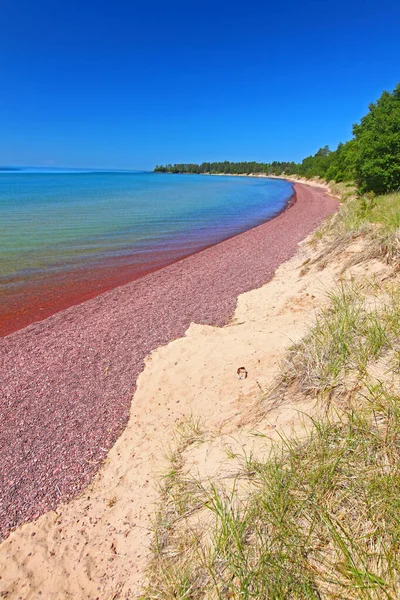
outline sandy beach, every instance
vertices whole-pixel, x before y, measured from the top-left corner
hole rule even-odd
[[[0,585],[12,597],[35,598],[38,590],[46,589],[43,598],[95,598],[96,590],[101,589],[101,599],[114,583],[108,568],[96,563],[93,547],[111,567],[115,557],[103,555],[104,543],[114,531],[132,547],[131,560],[132,577],[142,569],[145,553],[139,551],[148,538],[151,504],[156,497],[150,466],[159,445],[166,445],[171,436],[171,427],[193,408],[188,400],[193,388],[201,391],[205,381],[195,379],[205,372],[213,378],[213,366],[227,360],[222,348],[237,355],[229,358],[229,369],[246,358],[247,346],[230,339],[211,346],[206,342],[202,356],[184,365],[179,358],[182,349],[160,370],[159,364],[150,376],[154,390],[145,387],[135,393],[138,377],[150,352],[175,340],[178,345],[190,326],[190,335],[183,338],[192,350],[198,348],[198,336],[208,338],[209,327],[224,332],[234,313],[238,296],[264,285],[272,278],[277,267],[293,256],[299,243],[326,217],[337,209],[338,203],[319,188],[295,184],[295,202],[290,208],[273,220],[147,276],[32,325],[1,340],[2,385],[1,440],[3,450],[0,467],[1,495],[0,521],[2,537],[6,538],[15,527],[44,515],[37,521],[18,528],[0,547],[1,573],[7,572]],[[76,563],[56,566],[60,551],[71,554],[70,561],[86,556],[82,572],[75,577]],[[226,420],[226,409],[210,395],[207,401],[209,415],[218,421],[219,412]],[[253,328],[247,328],[247,345],[269,346],[270,340],[265,331],[258,340]],[[275,305],[292,294],[284,276],[275,292]],[[76,532],[71,536],[62,524],[66,513],[73,522],[80,513]],[[87,488],[128,422],[128,427],[118,441],[93,483]],[[121,480],[131,493],[121,502],[121,490],[114,492]],[[254,376],[244,385],[244,397],[254,390],[255,380]],[[118,508],[117,522],[107,521],[115,503]],[[271,289],[262,300],[272,312]],[[214,380],[213,394],[219,398],[221,382]],[[180,392],[173,398],[167,395],[175,383]],[[260,369],[258,385],[269,375]],[[284,348],[289,340],[285,337],[276,343]],[[99,570],[104,567],[107,579],[102,582]],[[25,542],[34,539],[36,550]],[[117,555],[128,552],[119,545]],[[151,368],[152,358],[147,360],[145,369]],[[232,389],[235,407],[237,391]],[[196,340],[190,339],[194,330],[197,334]],[[84,490],[84,494],[65,504]],[[93,548],[86,554],[85,547],[89,545]]]

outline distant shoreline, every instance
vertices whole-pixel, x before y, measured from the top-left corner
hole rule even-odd
[[[328,183],[317,177],[310,179],[303,177],[297,177],[289,175],[276,175],[260,173],[193,173],[187,172],[183,173],[161,172],[161,174],[182,175],[193,175],[225,177],[250,177],[255,178],[278,179],[310,186],[320,188],[329,191],[330,187]]]

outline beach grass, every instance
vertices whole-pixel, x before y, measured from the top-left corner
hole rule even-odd
[[[366,259],[383,258],[389,263],[398,263],[400,259],[400,192],[377,196],[372,193],[364,194],[359,194],[353,185],[341,183],[331,185],[332,193],[341,198],[342,205],[338,213],[328,220],[315,232],[312,243],[322,242],[325,246],[318,259],[325,262],[342,251],[352,240],[361,239],[364,243],[364,249],[355,260],[361,262]]]
[[[396,285],[388,283],[383,296],[381,286],[373,280],[364,279],[362,283],[342,282],[338,288],[328,294],[329,303],[316,318],[314,324],[301,342],[290,348],[284,364],[282,377],[286,384],[296,382],[303,393],[316,395],[326,392],[330,392],[338,387],[345,388],[349,385],[353,387],[355,382],[363,380],[368,374],[369,364],[391,351],[395,353],[398,345],[398,333],[400,329],[400,295]]]
[[[311,432],[307,439],[283,439],[267,450],[263,461],[243,455],[242,467],[232,485],[226,486],[222,480],[200,481],[189,477],[184,471],[184,460],[182,454],[168,475],[157,523],[151,570],[151,583],[144,598],[233,598],[310,599],[333,598],[366,599],[397,598],[400,588],[400,495],[400,399],[380,382],[368,380],[356,406],[331,416],[313,420]]]
[[[321,416],[311,417],[305,434],[283,438],[272,444],[266,441],[265,452],[258,458],[243,451],[235,478],[227,481],[216,478],[204,481],[191,476],[185,464],[186,442],[182,443],[171,465],[168,487],[164,487],[155,526],[155,539],[163,542],[153,544],[148,586],[142,598],[173,599],[232,599],[311,600],[334,599],[365,600],[398,599],[400,594],[400,293],[396,284],[395,269],[391,273],[386,282],[364,277],[343,281],[328,295],[326,304],[303,339],[288,350],[274,393],[293,390],[305,396],[313,395],[319,404],[326,407]],[[400,193],[383,196],[358,196],[352,187],[343,183],[345,196],[340,213],[325,228],[326,240],[320,253],[325,261],[335,242],[342,249],[360,236],[373,249],[357,258],[366,262],[371,257],[384,257],[395,267],[398,259],[397,239],[400,223]],[[189,434],[190,443],[201,443],[202,436]]]

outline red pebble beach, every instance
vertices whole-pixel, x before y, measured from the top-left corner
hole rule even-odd
[[[33,324],[0,340],[1,372],[0,423],[0,539],[20,523],[34,518],[74,496],[88,484],[126,424],[138,374],[143,368],[145,358],[153,349],[183,335],[191,322],[221,326],[227,323],[233,313],[238,295],[261,286],[271,279],[276,268],[294,254],[298,243],[317,227],[323,219],[337,210],[338,202],[321,189],[295,183],[294,204],[275,219],[160,270]]]

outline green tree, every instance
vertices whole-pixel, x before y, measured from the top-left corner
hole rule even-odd
[[[399,189],[400,185],[400,83],[392,93],[385,91],[376,103],[369,106],[369,112],[361,119],[361,123],[354,125],[353,130],[355,141],[356,158],[355,163],[355,179],[361,192],[371,191],[380,194]]]
[[[326,172],[325,176],[328,181],[332,180],[340,182],[343,181],[353,181],[355,177],[356,146],[355,140],[351,140],[345,144],[340,143],[336,151],[332,155],[332,160],[330,166]]]

